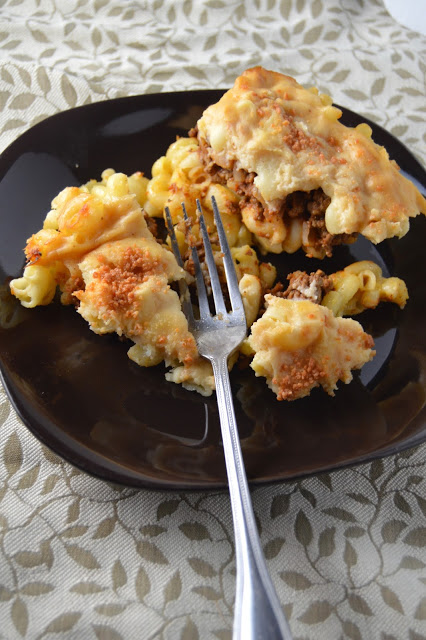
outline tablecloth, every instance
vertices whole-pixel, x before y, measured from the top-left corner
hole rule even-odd
[[[341,103],[383,125],[409,147],[421,162],[426,162],[426,36],[401,26],[389,15],[380,0],[159,0],[147,2],[107,0],[4,0],[0,4],[0,114],[1,150],[34,124],[58,111],[100,100],[143,93],[230,86],[242,70],[257,64],[295,76],[303,85],[315,85]],[[17,638],[124,639],[231,639],[235,565],[231,512],[227,493],[169,493],[114,486],[77,470],[41,445],[17,418],[4,391],[0,391],[0,637],[9,640]],[[268,566],[296,639],[419,640],[426,638],[426,444],[388,458],[323,475],[253,489],[253,501]]]

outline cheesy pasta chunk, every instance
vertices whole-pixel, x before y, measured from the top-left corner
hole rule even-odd
[[[81,274],[78,264],[86,254],[106,242],[129,237],[153,237],[147,226],[138,198],[143,201],[147,181],[140,172],[128,177],[121,173],[116,173],[111,169],[103,172],[101,182],[91,181],[81,187],[67,187],[54,198],[51,209],[46,216],[42,229],[29,238],[25,250],[28,265],[21,278],[13,280],[10,285],[12,293],[26,306],[32,307],[41,304],[48,304],[52,299],[58,284],[62,293],[62,303],[67,304],[74,302],[72,294],[81,285]]]
[[[253,324],[248,343],[254,354],[251,365],[257,376],[265,377],[268,385],[274,392],[279,400],[293,400],[307,396],[313,388],[320,386],[333,396],[339,380],[348,383],[352,380],[351,369],[359,369],[374,356],[372,337],[364,332],[360,324],[352,319],[335,318],[329,309],[306,300],[288,300],[268,294],[265,298],[266,302],[266,310],[262,317]]]
[[[354,242],[359,233],[375,243],[408,232],[410,217],[426,211],[426,202],[414,185],[403,177],[384,149],[373,143],[368,125],[351,128],[340,124],[341,111],[332,105],[331,97],[304,88],[292,78],[257,67],[244,72],[217,103],[207,108],[188,137],[178,138],[153,165],[151,180],[138,171],[129,176],[107,168],[98,180],[91,180],[80,187],[67,187],[56,196],[40,230],[28,239],[25,251],[27,262],[23,275],[10,283],[11,292],[26,307],[50,304],[59,286],[62,304],[74,304],[95,334],[117,333],[133,342],[127,356],[142,367],[166,363],[166,379],[207,396],[215,390],[211,363],[199,356],[194,336],[190,333],[175,283],[184,280],[192,286],[194,269],[192,249],[197,248],[209,292],[209,282],[200,235],[196,201],[201,202],[221,282],[225,291],[223,259],[214,224],[212,197],[216,199],[235,265],[250,334],[230,360],[230,369],[240,355],[267,384],[281,401],[306,397],[316,386],[333,395],[339,381],[350,383],[353,369],[359,369],[374,356],[373,341],[357,321],[341,317],[376,307],[382,301],[391,301],[403,308],[409,296],[404,282],[398,278],[385,278],[379,266],[370,261],[357,262],[329,276],[319,269],[311,273],[296,270],[287,275],[288,285],[278,282],[274,265],[260,261],[254,245],[263,253],[293,253],[301,248],[311,257],[331,256],[335,244]],[[166,206],[170,212],[183,262],[181,269],[163,236],[156,237]],[[183,217],[182,204],[186,209],[192,225]]]
[[[401,174],[396,163],[390,160],[386,150],[371,141],[371,127],[365,124],[350,129],[339,122],[342,112],[334,106],[329,96],[319,95],[317,89],[307,90],[290,77],[255,66],[244,72],[217,103],[207,108],[198,122],[196,130],[203,161],[212,178],[236,191],[241,197],[240,206],[244,223],[254,235],[262,250],[276,253],[293,252],[301,247],[310,255],[320,258],[331,254],[334,244],[353,241],[359,232],[375,243],[394,236],[402,237],[409,230],[409,218],[426,212],[426,201],[414,185]]]
[[[188,368],[198,364],[200,360],[194,338],[188,329],[188,323],[182,311],[178,294],[170,288],[169,283],[184,278],[184,272],[177,264],[173,254],[150,238],[120,240],[106,244],[89,253],[79,265],[86,287],[73,295],[81,302],[77,310],[87,321],[94,332],[101,334],[113,332],[131,339],[135,343],[128,351],[129,357],[142,367],[154,366],[164,361],[167,366],[177,366],[180,362],[185,376]],[[199,388],[211,393],[209,375],[202,371],[198,381]]]

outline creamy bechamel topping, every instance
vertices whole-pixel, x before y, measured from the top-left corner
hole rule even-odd
[[[366,123],[353,128],[344,126],[339,120],[342,112],[333,105],[330,97],[304,88],[292,78],[260,67],[255,67],[244,72],[218,102],[205,110],[197,125],[199,143],[208,153],[209,159],[219,167],[233,174],[227,183],[232,188],[244,179],[241,174],[251,176],[254,188],[249,194],[261,203],[263,210],[261,215],[248,206],[242,213],[247,227],[258,236],[265,249],[277,253],[286,250],[285,243],[290,230],[283,219],[282,209],[285,198],[295,192],[313,192],[320,188],[330,200],[325,212],[325,227],[331,235],[360,233],[375,243],[394,236],[402,237],[409,230],[409,218],[421,212],[426,213],[426,202],[414,185],[401,174],[396,163],[390,159],[386,150],[371,140],[371,129]]]
[[[360,368],[374,356],[372,337],[364,331],[361,325],[351,318],[336,318],[328,308],[307,300],[293,300],[280,298],[266,294],[265,299],[267,308],[262,317],[253,324],[248,342],[254,353],[251,365],[257,376],[265,377],[268,385],[274,392],[279,400],[292,400],[309,395],[312,389],[321,385],[328,394],[333,395],[339,380],[348,383],[353,379],[351,370]]]

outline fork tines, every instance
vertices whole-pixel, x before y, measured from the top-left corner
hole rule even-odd
[[[220,244],[231,306],[234,314],[244,314],[244,309],[238,285],[238,281],[232,256],[215,198],[211,197],[212,207]],[[200,202],[197,198],[197,207],[200,230],[205,252],[205,259],[209,273],[215,308],[217,317],[221,317],[228,313],[226,308],[221,285],[207,228]],[[200,318],[210,315],[207,293],[200,261],[196,247],[192,243],[191,250],[191,255],[194,265],[195,275],[200,313]],[[183,262],[180,253],[169,209],[167,206],[165,210],[168,230],[170,237],[173,252],[179,265],[183,267]],[[191,224],[184,204],[182,204],[184,218],[190,232]]]

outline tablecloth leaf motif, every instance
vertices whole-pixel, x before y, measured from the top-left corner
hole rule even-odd
[[[365,616],[372,616],[373,612],[370,607],[366,601],[361,595],[353,593],[348,593],[348,602],[352,610]]]
[[[94,624],[92,626],[98,640],[123,640],[123,636],[120,633],[110,626]]]
[[[44,564],[44,560],[43,556],[41,552],[25,551],[21,551],[15,554],[14,559],[17,563],[23,567],[28,568],[33,568],[38,566]]]
[[[352,545],[347,539],[345,543],[343,558],[348,568],[350,568],[357,564],[358,558],[357,552],[356,551]]]
[[[201,558],[195,557],[191,557],[187,559],[188,563],[196,574],[200,575],[202,577],[209,578],[213,577],[217,574],[217,570],[207,561]]]
[[[382,585],[380,591],[381,589],[381,594],[384,602],[390,607],[402,614],[404,614],[404,611],[402,605],[398,596],[393,590],[386,586]]]
[[[0,585],[0,602],[6,602],[12,599],[14,592],[6,587],[2,585]]]
[[[93,535],[93,539],[99,539],[108,537],[114,530],[117,521],[117,517],[108,517],[101,521],[97,527],[95,532]]]
[[[97,613],[103,616],[110,617],[114,617],[122,613],[126,608],[126,604],[121,604],[112,603],[108,604],[104,604],[95,606],[94,609]]]
[[[335,535],[336,531],[335,527],[326,527],[320,534],[318,540],[318,549],[320,557],[329,557],[334,553],[335,549]]]
[[[20,469],[23,462],[23,452],[21,443],[19,438],[16,432],[12,432],[8,438],[4,446],[3,455],[5,461],[5,465],[7,472],[10,476],[14,475]]]
[[[419,603],[416,609],[414,616],[417,620],[426,620],[426,597],[424,597]]]
[[[28,612],[27,607],[25,603],[22,599],[18,597],[14,601],[12,605],[11,612],[12,620],[16,629],[23,638],[26,633],[28,626]]]
[[[426,518],[426,499],[421,496],[417,494],[414,495],[416,496],[414,496],[421,511],[424,517],[425,516]]]
[[[208,539],[211,540],[211,536],[206,526],[200,523],[188,522],[183,522],[179,527],[185,536],[191,540],[196,541],[200,541]]]
[[[295,521],[294,529],[296,538],[302,545],[307,546],[311,543],[313,536],[312,526],[309,520],[305,514],[301,509],[297,515]]]
[[[54,633],[63,633],[71,630],[75,625],[80,618],[82,614],[79,612],[70,612],[58,616],[53,619],[46,627],[43,632],[39,637],[41,638],[49,634]]]
[[[28,489],[32,487],[36,483],[40,470],[40,464],[36,464],[22,475],[17,486],[17,490],[24,489]]]
[[[63,95],[67,104],[70,108],[75,107],[77,103],[77,93],[72,83],[67,76],[63,73],[61,80],[61,87]]]
[[[92,552],[87,550],[81,546],[74,544],[68,544],[64,546],[68,555],[79,565],[86,569],[91,570],[99,569],[101,565]]]
[[[299,486],[298,488],[302,496],[311,504],[314,509],[317,505],[317,501],[315,496],[313,493],[302,486]]]
[[[271,508],[270,512],[271,518],[276,518],[281,515],[285,515],[288,511],[290,504],[290,494],[281,494],[274,497],[271,504]]]
[[[21,93],[14,98],[9,104],[9,108],[14,110],[17,109],[21,110],[30,107],[33,103],[35,99],[34,95],[30,93]]]
[[[285,543],[285,539],[281,537],[275,537],[270,540],[264,545],[263,549],[265,557],[268,560],[275,558],[280,552],[282,548]]]
[[[315,625],[319,623],[324,622],[330,616],[332,612],[332,608],[329,602],[324,600],[315,600],[308,606],[306,610],[298,619],[305,624],[310,625]]]
[[[331,508],[327,508],[323,510],[323,513],[327,514],[335,518],[344,522],[356,522],[357,520],[353,513],[352,513],[346,509],[339,507],[333,507]]]
[[[58,474],[54,473],[50,475],[45,479],[41,493],[43,495],[45,495],[51,492],[54,488],[60,477]]]
[[[125,569],[121,562],[118,558],[114,563],[111,572],[112,581],[112,585],[114,590],[115,591],[126,584],[128,579]]]
[[[135,581],[135,591],[138,598],[140,602],[143,602],[146,596],[151,591],[151,585],[149,577],[146,571],[143,566],[140,566],[137,573]]]
[[[356,624],[349,620],[345,620],[347,621],[343,621],[342,627],[344,632],[345,633],[347,638],[351,640],[362,640],[362,636],[359,628]]]
[[[396,542],[400,536],[401,532],[408,526],[407,523],[401,520],[394,519],[384,523],[381,530],[381,534],[384,542],[390,544],[392,544]]]
[[[176,511],[180,504],[180,500],[176,499],[171,499],[162,502],[158,505],[157,512],[157,519],[159,520],[164,517],[171,515]]]
[[[199,634],[198,629],[194,622],[187,616],[185,623],[185,625],[180,636],[180,640],[199,640]]]
[[[155,537],[163,533],[167,530],[165,527],[154,524],[149,524],[141,527],[140,526],[140,531],[143,535],[147,535],[151,537]]]
[[[82,595],[86,595],[99,593],[105,590],[106,587],[99,585],[95,582],[89,581],[84,581],[78,583],[74,585],[69,589],[71,593],[74,593]]]
[[[173,600],[177,600],[181,594],[182,590],[182,581],[178,569],[172,576],[166,584],[163,591],[164,601],[165,605]]]
[[[348,492],[348,496],[352,499],[359,503],[364,505],[368,504],[373,505],[374,503],[372,500],[363,494],[358,492]]]
[[[232,640],[232,632],[228,629],[218,629],[213,632],[216,638],[220,640]]]
[[[208,600],[215,601],[219,601],[221,598],[221,594],[217,590],[209,586],[206,585],[202,586],[196,586],[192,588],[192,592],[199,595]]]
[[[80,512],[80,500],[81,499],[77,498],[68,506],[67,512],[67,516],[66,523],[70,523],[75,521],[78,519]]]
[[[295,571],[284,571],[279,574],[282,580],[293,589],[297,591],[305,590],[312,586],[313,583],[303,574]]]
[[[407,535],[402,539],[405,543],[413,547],[417,547],[421,548],[426,547],[426,527],[419,527],[414,529],[407,533]]]
[[[426,568],[426,564],[421,560],[412,556],[407,555],[403,557],[400,563],[399,568],[415,570],[420,569]]]
[[[87,532],[89,526],[85,525],[74,525],[69,527],[63,531],[60,534],[62,538],[72,538],[79,537],[83,535]]]
[[[165,565],[169,564],[169,560],[165,556],[156,544],[147,540],[142,540],[144,541],[139,541],[136,545],[136,550],[140,556],[151,563]]]
[[[114,0],[75,0],[69,3],[48,3],[31,0],[3,2],[0,18],[0,128],[2,149],[31,126],[58,111],[98,100],[147,92],[229,86],[244,68],[258,63],[282,71],[333,96],[335,102],[365,114],[401,138],[421,161],[425,162],[425,39],[399,26],[386,13],[380,0],[365,0],[361,3],[314,0],[213,0],[165,0],[149,3],[118,3]],[[235,578],[235,559],[228,496],[128,490],[111,486],[74,469],[35,441],[18,421],[4,393],[0,389],[0,616],[5,640],[23,637],[33,640],[51,636],[109,640],[132,640],[143,616],[147,640],[230,640]],[[358,640],[424,640],[426,474],[424,446],[375,463],[299,481],[257,489],[252,496],[268,565],[296,638],[315,640],[342,637]]]
[[[33,582],[30,582],[21,587],[20,591],[22,595],[31,596],[35,596],[35,597],[46,594],[54,590],[54,585],[44,582],[37,581]]]

